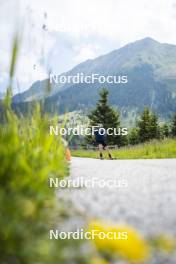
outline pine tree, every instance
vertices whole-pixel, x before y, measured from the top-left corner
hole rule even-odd
[[[150,116],[150,127],[149,131],[150,135],[150,139],[159,139],[160,137],[160,128],[158,122],[158,117],[153,113],[151,113]]]
[[[168,136],[170,135],[169,126],[167,124],[163,124],[160,129],[161,133],[161,137],[164,138],[170,137]]]
[[[102,89],[99,94],[100,94],[100,98],[99,101],[98,101],[95,109],[91,111],[91,112],[88,117],[89,117],[90,121],[90,127],[95,126],[99,125],[97,124],[102,124],[103,128],[105,129],[112,128],[116,128],[118,132],[118,129],[120,125],[119,117],[119,113],[110,106],[108,104],[108,90],[106,89]],[[117,135],[108,135],[106,136],[107,144],[111,145],[112,144],[122,145],[121,144],[121,136]],[[93,139],[89,137],[87,138],[90,143]]]
[[[129,141],[129,144],[134,145],[139,143],[139,132],[137,128],[132,128],[130,132],[128,137]]]
[[[154,114],[150,112],[148,108],[145,108],[142,114],[141,115],[140,119],[138,122],[139,134],[139,138],[140,142],[144,142],[148,141],[152,139],[159,138],[160,134],[160,132],[158,122],[158,117]]]
[[[139,134],[139,138],[140,142],[144,142],[150,140],[150,131],[149,133],[150,127],[150,112],[148,108],[147,109],[146,107],[141,115],[139,122],[138,120]]]
[[[171,135],[172,137],[176,137],[176,114],[175,112],[171,120]]]

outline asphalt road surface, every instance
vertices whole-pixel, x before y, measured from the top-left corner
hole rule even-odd
[[[71,162],[71,174],[70,179],[74,180],[74,182],[80,181],[80,187],[84,179],[84,188],[72,188],[67,190],[69,198],[77,210],[87,219],[94,218],[98,218],[102,220],[110,221],[116,223],[126,223],[135,227],[143,233],[148,235],[152,235],[160,233],[165,233],[173,235],[176,235],[176,159],[144,160],[102,160],[82,158],[73,158]],[[86,186],[91,183],[95,186]]]
[[[98,219],[117,224],[127,224],[133,226],[146,237],[154,237],[159,234],[170,235],[176,238],[176,159],[146,160],[102,160],[82,158],[73,158],[71,162],[71,171],[69,179],[75,184],[79,183],[79,188],[67,188],[58,192],[58,195],[71,204],[71,208],[75,208],[76,212],[72,216],[66,225],[70,229],[74,229],[85,226],[83,224],[91,219]],[[156,253],[148,264],[176,264],[176,254],[170,255],[162,255]],[[126,264],[126,262],[121,261],[117,264]],[[83,181],[85,187],[81,187]],[[90,183],[95,185],[93,188]]]

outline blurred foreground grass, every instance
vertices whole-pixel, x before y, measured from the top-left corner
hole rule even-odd
[[[1,163],[0,170],[0,206],[1,210],[0,225],[0,263],[46,263],[50,258],[49,253],[51,244],[47,243],[48,239],[48,232],[49,226],[54,220],[56,211],[55,196],[54,190],[49,188],[47,183],[48,177],[57,177],[61,178],[68,174],[68,167],[65,158],[64,148],[61,143],[61,138],[56,139],[48,134],[48,123],[49,121],[47,116],[42,116],[38,106],[35,112],[31,118],[18,119],[11,110],[7,109],[6,114],[6,123],[0,125],[0,159]]]
[[[166,139],[161,141],[155,140],[148,143],[138,145],[134,146],[119,148],[121,149],[113,150],[111,151],[114,158],[119,159],[151,159],[172,158],[176,158],[176,139]],[[95,158],[99,158],[99,153],[98,151],[80,150],[73,150],[72,152],[72,156],[79,157]],[[104,158],[108,158],[108,154],[104,155]]]

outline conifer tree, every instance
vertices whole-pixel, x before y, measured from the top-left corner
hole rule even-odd
[[[160,129],[161,133],[161,137],[164,138],[170,137],[168,136],[170,135],[169,126],[167,124],[163,124]]]
[[[107,129],[110,128],[116,128],[118,133],[118,129],[120,125],[119,117],[119,113],[108,104],[108,90],[106,89],[102,89],[99,94],[100,94],[100,97],[95,109],[91,111],[91,112],[88,117],[89,117],[90,121],[90,127],[95,126],[99,125],[97,124],[102,124],[103,128]],[[121,145],[121,136],[117,135],[107,135],[106,138],[107,142],[109,145],[114,144]],[[93,139],[89,137],[90,138],[87,138],[90,143]]]
[[[139,143],[139,132],[137,128],[132,128],[130,132],[128,137],[129,141],[129,144],[134,145]]]
[[[150,116],[150,127],[149,131],[150,135],[150,139],[159,139],[160,137],[160,128],[158,122],[158,117],[153,113],[151,113]]]
[[[138,122],[139,134],[139,138],[140,142],[144,142],[148,141],[152,139],[159,138],[160,133],[159,130],[158,119],[156,115],[150,112],[148,108],[145,108],[143,112],[140,117],[140,119]]]
[[[150,113],[148,108],[145,108],[142,114],[141,115],[139,122],[138,120],[139,134],[139,138],[140,142],[144,142],[150,140],[150,135],[149,131],[150,127]]]
[[[172,137],[176,137],[176,114],[175,112],[171,120],[171,135]]]

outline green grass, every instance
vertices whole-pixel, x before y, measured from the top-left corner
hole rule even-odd
[[[147,143],[134,146],[126,147],[121,148],[117,150],[112,150],[111,152],[114,158],[119,159],[151,159],[172,158],[176,158],[176,139],[165,139],[167,140],[157,141],[157,140]],[[99,158],[99,152],[97,151],[83,150],[75,150],[73,151],[72,152],[72,156],[77,157],[98,158]],[[107,152],[104,156],[106,158],[108,158]]]

